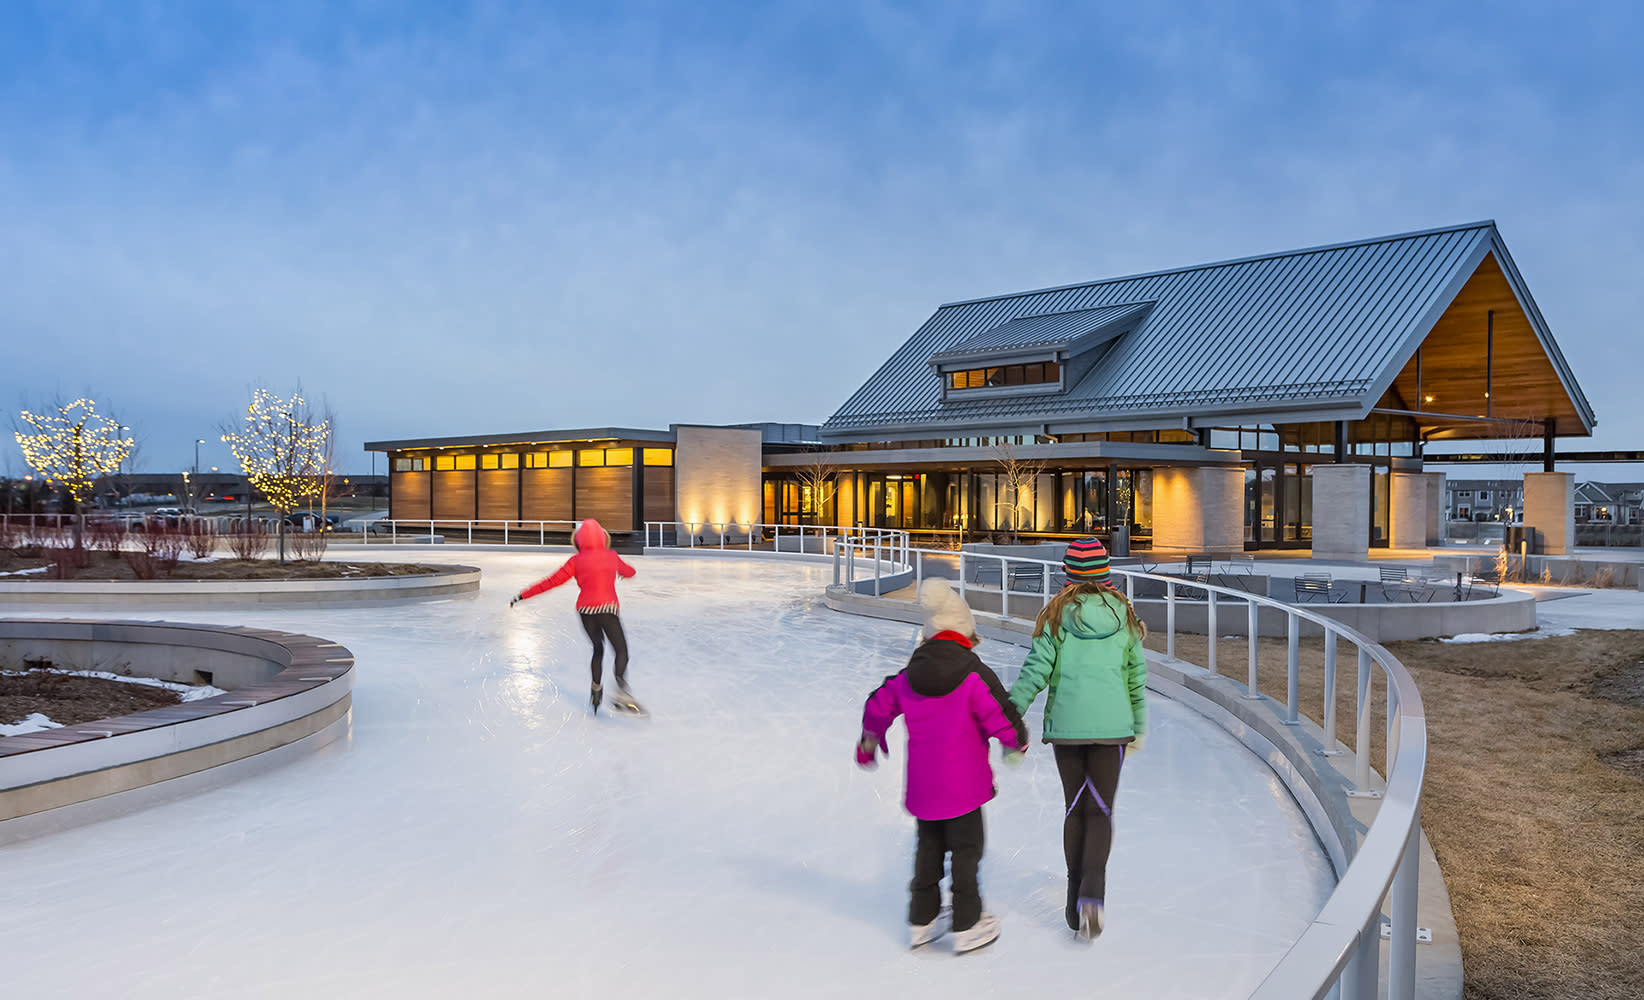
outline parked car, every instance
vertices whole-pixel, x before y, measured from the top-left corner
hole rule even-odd
[[[322,515],[318,512],[310,510],[292,511],[284,517],[288,527],[303,528],[305,520],[311,520],[317,525],[324,525],[323,530],[335,530],[340,522],[340,516],[335,514],[328,514]]]

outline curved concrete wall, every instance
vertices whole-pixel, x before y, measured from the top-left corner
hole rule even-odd
[[[1505,589],[1496,598],[1456,602],[1365,604],[1305,603],[1305,609],[1343,623],[1378,642],[1469,634],[1528,631],[1537,627],[1534,595]],[[1248,612],[1245,603],[1218,597],[1217,633],[1221,635],[1246,635],[1248,630]],[[1208,630],[1208,602],[1179,600],[1176,605],[1176,631],[1204,635]],[[1165,599],[1139,598],[1135,602],[1138,613],[1152,631],[1165,629],[1168,611]],[[1259,607],[1257,635],[1286,636],[1289,616],[1275,607]],[[1303,620],[1300,627],[1301,636],[1319,636],[1323,630],[1318,625]],[[1017,596],[1012,597],[1012,610],[1017,610]]]
[[[392,603],[477,593],[482,573],[475,567],[447,566],[432,574],[351,579],[222,581],[216,580],[67,581],[0,582],[0,608],[16,605],[110,604],[125,600],[143,604],[171,604],[193,606],[255,604],[312,605],[364,602]]]
[[[228,694],[155,710],[0,739],[0,844],[28,836],[51,824],[50,815],[98,800],[114,812],[130,793],[294,744],[321,746],[343,731],[351,705],[354,660],[347,648],[315,637],[261,629],[165,623],[0,619],[0,651],[10,655],[49,658],[56,664],[192,681],[194,672],[209,673],[216,686],[230,688]],[[77,815],[96,818],[83,808]]]

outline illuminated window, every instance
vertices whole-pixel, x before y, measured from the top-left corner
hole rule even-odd
[[[1011,387],[1057,383],[1059,379],[1059,365],[1055,362],[1036,362],[1032,363],[953,371],[948,372],[948,386],[952,389],[969,389],[1002,386]]]
[[[394,471],[399,472],[407,472],[412,471],[412,459],[408,458],[396,458],[394,461]]]
[[[550,468],[569,468],[572,464],[573,452],[566,450],[564,451],[556,451],[548,453],[549,465]]]
[[[584,449],[577,453],[577,464],[583,467],[604,465],[604,449]]]
[[[520,460],[519,454],[515,453],[505,453],[497,456],[500,460],[500,467],[506,470],[519,468]]]
[[[605,450],[604,460],[607,466],[631,466],[633,462],[633,448],[611,448]]]
[[[472,455],[460,455],[455,457],[457,471],[473,471],[476,467],[476,456]]]
[[[449,471],[455,469],[455,456],[441,455],[434,458],[434,471]]]
[[[427,462],[426,458],[419,457],[411,459],[412,465],[412,471],[425,471],[427,468]]]
[[[674,454],[672,449],[662,448],[644,448],[643,453],[643,463],[647,466],[672,466]]]
[[[525,455],[525,467],[530,468],[546,468],[548,465],[548,453],[544,452],[533,452]]]
[[[499,456],[495,454],[485,454],[480,457],[480,469],[493,470],[499,468]]]

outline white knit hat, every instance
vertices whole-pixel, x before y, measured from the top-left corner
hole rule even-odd
[[[932,578],[924,581],[921,591],[920,602],[925,618],[924,637],[929,638],[942,631],[952,631],[967,637],[976,635],[976,624],[971,610],[968,605],[953,589],[946,579]]]

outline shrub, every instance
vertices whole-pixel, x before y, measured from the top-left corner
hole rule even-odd
[[[227,543],[231,553],[238,560],[247,561],[261,558],[267,551],[270,541],[269,532],[263,523],[255,521],[247,521],[241,523],[235,534],[227,536]]]
[[[287,541],[292,557],[299,561],[317,561],[322,558],[327,549],[329,540],[324,532],[320,530],[305,532],[301,530],[287,533]]]
[[[175,569],[187,543],[187,536],[182,528],[157,528],[147,533],[146,538],[153,546],[151,551],[157,570],[169,577]]]
[[[181,529],[187,549],[195,559],[206,559],[214,553],[218,539],[217,529],[212,522],[197,518],[185,523]]]

